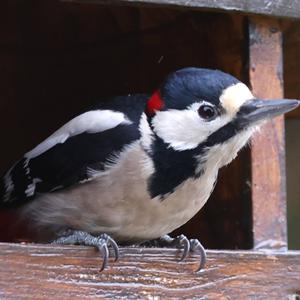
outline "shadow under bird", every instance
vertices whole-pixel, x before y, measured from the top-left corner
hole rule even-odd
[[[113,247],[115,259],[119,258],[117,243],[136,244],[148,241],[153,244],[183,248],[182,260],[191,251],[198,251],[200,255],[199,271],[204,265],[206,257],[204,248],[197,239],[188,240],[183,234],[172,239],[168,234],[188,221],[203,207],[213,190],[219,169],[233,160],[239,151],[264,121],[294,109],[299,106],[299,101],[284,99],[267,101],[256,99],[247,87],[234,77],[221,71],[197,68],[185,68],[170,74],[156,91],[151,95],[139,94],[117,97],[108,102],[101,103],[75,117],[26,154],[10,168],[0,181],[0,207],[18,210],[21,219],[31,225],[31,229],[39,234],[37,241],[50,237],[54,243],[91,245],[99,249],[103,257],[102,270],[107,266],[109,253],[108,248]]]

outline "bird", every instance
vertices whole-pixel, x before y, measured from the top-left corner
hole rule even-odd
[[[232,161],[242,147],[246,145],[251,137],[266,120],[287,112],[299,106],[299,100],[290,99],[264,100],[255,97],[247,86],[236,78],[219,70],[190,67],[171,72],[151,94],[131,94],[124,96],[117,96],[108,101],[102,102],[80,113],[27,153],[12,166],[0,180],[0,209],[13,209],[29,224],[33,231],[37,232],[40,240],[50,237],[52,242],[59,244],[78,244],[94,246],[101,252],[103,258],[101,270],[107,268],[110,246],[117,261],[119,255],[118,244],[142,244],[148,241],[152,245],[172,246],[183,249],[182,261],[191,250],[200,252],[199,272],[204,266],[206,257],[204,248],[198,239],[188,239],[183,235],[171,238],[170,233],[191,219],[204,205],[214,189],[219,169]]]

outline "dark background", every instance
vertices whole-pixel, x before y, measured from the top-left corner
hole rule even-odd
[[[0,175],[16,160],[84,108],[102,99],[107,100],[111,96],[139,92],[152,92],[169,72],[186,66],[216,68],[232,74],[247,83],[248,45],[246,26],[247,18],[239,15],[154,8],[115,7],[90,4],[74,4],[52,0],[29,1],[12,0],[0,2],[0,132],[1,142]],[[239,156],[229,167],[222,169],[216,189],[209,201],[197,216],[177,232],[199,238],[208,248],[250,249],[252,245],[251,218],[251,187],[250,153],[249,149],[243,149]],[[300,37],[298,24],[286,21],[284,45],[285,49],[285,85],[287,97],[300,97],[299,70]],[[21,236],[12,231],[13,213],[5,211],[0,214],[0,239],[6,241]]]

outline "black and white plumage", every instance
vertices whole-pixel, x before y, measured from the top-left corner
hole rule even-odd
[[[295,100],[257,101],[247,87],[232,76],[216,70],[186,68],[171,74],[153,95],[131,95],[115,98],[77,116],[32,150],[26,153],[4,176],[0,184],[1,207],[20,207],[20,212],[24,218],[28,218],[35,228],[56,233],[61,230],[70,229],[84,231],[97,235],[106,233],[118,242],[136,242],[154,239],[164,236],[188,221],[202,208],[212,192],[217,176],[219,168],[229,163],[246,143],[263,120],[288,111],[298,106],[299,102]]]
[[[71,120],[36,147],[30,151],[7,172],[3,179],[5,193],[2,204],[8,207],[26,203],[38,194],[50,192],[71,186],[91,179],[92,170],[104,170],[106,164],[123,149],[124,145],[129,144],[140,137],[138,126],[139,119],[145,103],[140,101],[140,97],[131,96],[115,98],[110,104],[110,109],[104,104],[96,107],[92,110],[83,113]],[[128,100],[131,100],[135,107],[135,112],[129,105]],[[123,112],[114,109],[114,106],[119,107],[123,107]]]

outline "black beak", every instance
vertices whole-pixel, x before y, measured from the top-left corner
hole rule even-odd
[[[298,107],[300,103],[300,101],[296,100],[287,99],[273,100],[266,100],[254,99],[248,101],[242,105],[237,115],[237,119],[240,126],[243,127],[263,120],[272,118],[290,111]]]

